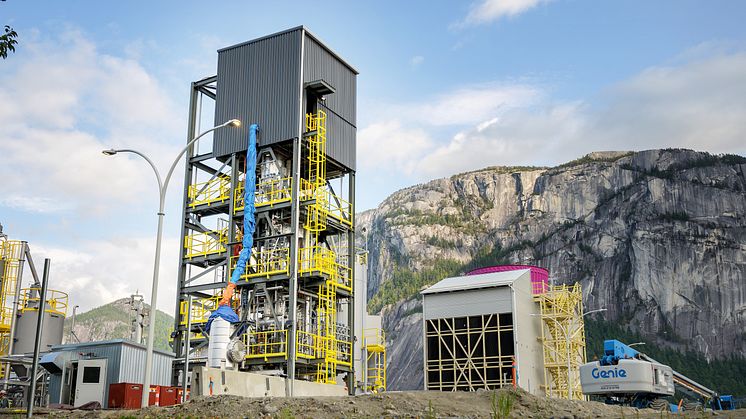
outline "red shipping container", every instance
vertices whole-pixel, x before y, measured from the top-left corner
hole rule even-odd
[[[109,386],[108,408],[133,409],[139,409],[141,405],[142,393],[142,384],[126,383],[114,383]]]
[[[160,393],[159,388],[162,386],[152,385],[150,386],[149,401],[149,406],[159,406],[160,404]]]
[[[178,400],[178,387],[160,386],[159,394],[160,398],[160,406],[169,406],[174,405],[180,403],[180,400]]]

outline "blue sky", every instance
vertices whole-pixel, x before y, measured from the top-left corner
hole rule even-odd
[[[0,24],[10,24],[20,33],[18,51],[0,64],[0,221],[11,238],[28,240],[39,257],[52,256],[57,287],[72,291],[74,302],[86,309],[149,286],[156,199],[151,172],[142,162],[122,156],[107,159],[98,152],[110,146],[138,147],[149,153],[163,169],[185,140],[189,82],[215,73],[217,49],[303,23],[358,69],[358,209],[373,208],[397,188],[491,165],[555,165],[595,150],[677,147],[745,154],[746,82],[746,3],[739,1],[663,1],[525,0],[326,2],[219,2],[219,7],[196,1],[123,2],[6,0],[0,4]],[[160,307],[172,311],[178,241],[181,179],[177,177],[169,194]]]

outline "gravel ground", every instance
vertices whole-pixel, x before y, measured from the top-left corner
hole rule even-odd
[[[198,398],[183,405],[168,407],[152,407],[140,410],[108,410],[92,412],[47,410],[37,412],[55,418],[179,418],[384,418],[537,418],[658,418],[682,416],[608,405],[595,402],[585,402],[540,398],[519,390],[502,390],[497,392],[482,391],[474,393],[398,392],[350,397],[280,398],[246,398],[235,396],[222,396]],[[719,417],[746,418],[746,411],[742,410],[731,413],[718,413]],[[713,414],[698,412],[686,416],[691,417],[706,417]]]

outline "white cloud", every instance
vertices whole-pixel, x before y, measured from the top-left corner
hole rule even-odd
[[[359,131],[358,147],[359,161],[362,169],[379,170],[396,170],[410,175],[416,164],[411,157],[421,155],[434,146],[433,142],[424,130],[416,128],[406,128],[397,120],[372,124]]]
[[[451,125],[463,125],[476,124],[514,108],[525,107],[537,102],[542,96],[541,90],[533,86],[517,83],[488,83],[466,86],[453,91],[438,95],[421,102],[390,106],[386,111],[420,124],[440,126]]]
[[[512,17],[525,12],[538,6],[543,3],[547,3],[552,0],[482,0],[477,3],[473,4],[468,14],[460,25],[475,25],[493,22],[505,17]]]
[[[411,67],[417,67],[421,65],[424,61],[424,56],[419,55],[411,57],[410,62],[409,62]]]
[[[414,172],[419,174],[424,180],[453,174],[494,165],[534,165],[540,162],[568,156],[573,151],[564,149],[577,139],[584,129],[586,122],[581,103],[569,103],[560,105],[543,107],[537,109],[529,108],[515,109],[498,118],[494,118],[479,124],[475,127],[458,133],[448,142],[432,149],[418,158]],[[568,160],[576,156],[570,156]]]
[[[143,160],[132,155],[103,156],[100,151],[112,147],[137,149],[149,155],[160,168],[166,168],[184,142],[184,117],[160,82],[136,59],[137,53],[129,50],[119,55],[104,54],[83,33],[68,29],[60,34],[42,36],[30,30],[22,49],[4,64],[0,77],[0,210],[11,208],[29,213],[2,221],[13,238],[28,240],[39,271],[44,257],[52,258],[51,287],[70,293],[71,305],[79,304],[83,311],[129,295],[138,289],[149,299],[155,239],[147,236],[154,220],[137,218],[146,211],[151,216],[157,205],[155,180],[151,170]],[[164,240],[159,307],[172,313],[174,307],[177,255],[181,248],[178,238]],[[166,212],[172,217],[179,213],[178,199],[170,200]],[[176,175],[170,191],[178,196],[181,177]],[[31,279],[30,273],[24,276],[24,283]],[[177,233],[177,227],[165,233]]]
[[[127,297],[138,291],[150,301],[155,240],[151,237],[137,237],[135,238],[116,238],[92,241],[82,241],[75,250],[68,247],[49,246],[31,243],[31,250],[37,270],[41,274],[44,258],[51,258],[49,287],[70,294],[69,306],[80,305],[80,312],[106,304],[116,299]],[[180,247],[178,238],[164,238],[158,296],[158,308],[172,315],[175,305],[177,252]],[[24,286],[28,286],[33,279],[28,269],[24,276]]]
[[[636,150],[671,147],[683,147],[718,153],[746,153],[746,100],[746,53],[718,53],[704,56],[700,50],[695,59],[668,66],[652,67],[629,79],[610,87],[593,100],[554,103],[540,88],[523,85],[502,85],[494,89],[465,88],[446,93],[427,103],[393,106],[399,118],[395,125],[374,124],[370,127],[384,127],[395,132],[390,140],[398,144],[409,144],[409,149],[400,150],[402,155],[386,162],[395,168],[388,176],[401,182],[402,175],[410,176],[409,183],[422,182],[433,178],[494,165],[552,165],[559,164],[597,150]],[[361,132],[361,140],[370,141],[363,134],[380,139],[385,133],[365,128]],[[361,147],[360,164],[364,167],[370,150]],[[438,134],[456,127],[457,133],[448,139]]]
[[[137,61],[99,53],[94,44],[78,31],[69,30],[52,39],[32,36],[24,43],[24,50],[6,64],[0,78],[0,154],[0,176],[3,180],[3,193],[12,196],[24,196],[26,203],[48,201],[54,206],[47,211],[57,210],[61,207],[102,213],[124,203],[134,203],[152,184],[152,175],[142,163],[125,157],[106,158],[99,152],[112,146],[125,146],[142,149],[160,163],[164,157],[175,154],[174,139],[181,140],[183,125],[172,101],[159,85]],[[4,201],[0,204],[38,212],[38,206],[20,204],[18,200],[11,202]]]
[[[9,196],[0,197],[0,206],[4,206],[28,212],[44,214],[67,211],[71,208],[56,200],[50,198],[18,195],[7,195]]]

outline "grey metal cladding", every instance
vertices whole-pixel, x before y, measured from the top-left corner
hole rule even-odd
[[[264,145],[276,143],[296,137],[299,123],[300,56],[302,27],[295,30],[281,33],[252,42],[242,44],[218,51],[217,94],[215,108],[215,123],[219,124],[236,117],[242,121],[242,127],[218,130],[215,134],[213,150],[217,158],[245,150],[247,145],[248,128],[251,123],[260,123],[259,144]]]
[[[326,151],[328,156],[344,166],[356,171],[356,128],[331,111],[327,111],[327,147]]]
[[[511,288],[507,287],[488,288],[433,294],[424,294],[424,308],[423,319],[451,318],[485,314],[502,313],[509,313],[513,311]]]
[[[306,31],[304,54],[303,83],[319,80],[323,80],[333,86],[336,91],[326,97],[323,105],[327,108],[327,155],[347,167],[355,171],[356,140],[356,72],[343,62],[333,53]]]
[[[327,97],[325,105],[336,113],[353,126],[356,126],[356,75],[351,69],[338,59],[326,48],[312,37],[308,36],[305,38],[304,53],[304,83],[311,82],[317,80],[323,80],[330,84],[337,91]]]

